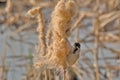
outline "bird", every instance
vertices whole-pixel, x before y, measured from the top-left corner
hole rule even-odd
[[[80,52],[80,47],[81,47],[80,43],[76,42],[75,41],[72,52],[68,54],[70,55],[67,56],[67,61],[69,66],[71,66],[75,64],[79,58]]]
[[[68,42],[69,41],[64,40],[66,41],[63,40],[60,45],[60,42],[58,47],[58,44],[56,48],[56,44],[55,46],[54,44],[55,47],[51,47],[51,48],[50,53],[48,54],[52,54],[48,57],[46,56],[43,57],[43,56],[40,58],[41,59],[35,62],[35,66],[37,67],[44,66],[42,67],[46,66],[46,67],[51,69],[52,68],[56,68],[54,67],[58,68],[60,65],[63,69],[67,69],[66,68],[75,64],[79,58],[80,52],[80,47],[81,47],[80,43],[77,42],[76,41],[72,47]],[[55,53],[52,53],[51,51],[55,51],[53,50],[56,49]],[[68,52],[67,53],[67,54],[64,53]],[[62,48],[63,47],[65,48]]]

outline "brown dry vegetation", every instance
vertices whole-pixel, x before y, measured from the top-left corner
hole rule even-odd
[[[23,73],[20,79],[16,79],[15,76],[10,76],[15,80],[59,80],[98,80],[120,80],[120,70],[120,0],[63,0],[8,0],[0,0],[0,57],[0,80],[9,80],[10,77],[7,76],[11,74],[10,72],[19,73],[16,71],[14,71],[12,67],[13,63],[8,63],[9,59],[18,60],[18,63],[14,64],[18,69],[24,68],[27,72]],[[75,42],[79,42],[81,45],[80,57],[79,57],[78,61],[73,61],[74,55],[72,55],[72,59],[66,56],[71,55],[72,46]],[[35,52],[31,51],[30,53],[24,54],[15,51],[16,47],[20,44],[14,44],[15,42],[19,42],[25,46],[27,45],[32,47],[36,47]],[[27,63],[19,63],[19,60],[24,62],[30,61]],[[4,38],[4,43],[1,42],[2,38]]]

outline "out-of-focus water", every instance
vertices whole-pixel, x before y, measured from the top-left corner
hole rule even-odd
[[[22,80],[23,76],[24,75],[26,74],[30,64],[28,63],[30,63],[30,59],[29,58],[25,58],[28,57],[30,55],[34,54],[35,52],[35,45],[37,41],[37,36],[32,35],[32,33],[28,35],[28,39],[25,40],[34,44],[34,45],[24,43],[21,41],[22,42],[18,41],[12,40],[9,38],[6,37],[12,32],[7,31],[9,32],[5,31],[7,32],[3,34],[0,34],[0,67],[2,64],[2,57],[6,58],[5,59],[5,64],[6,68],[10,69],[9,70],[7,76],[7,80]]]

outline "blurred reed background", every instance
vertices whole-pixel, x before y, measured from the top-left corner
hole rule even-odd
[[[81,43],[81,54],[78,63],[73,66],[75,67],[69,69],[66,76],[69,76],[69,78],[64,80],[120,80],[120,0],[74,0],[77,9],[75,9],[76,14],[73,17],[71,23],[72,29],[71,34],[69,38],[70,44],[72,45],[77,41]],[[45,41],[41,42],[42,40],[39,39],[41,32],[39,29],[37,32],[38,24],[38,19],[35,17],[39,15],[38,14],[33,17],[28,17],[27,12],[31,9],[35,7],[41,7],[42,9],[42,13],[43,17],[41,18],[44,24],[44,30],[43,34],[45,34],[49,32],[52,12],[54,10],[55,6],[59,0],[0,0],[0,80],[62,80],[55,77],[59,75],[57,75],[53,72],[56,70],[45,70],[42,74],[38,71],[34,72],[33,63],[33,55],[38,55],[35,53],[39,52],[39,48],[35,49],[36,44],[40,49],[39,45],[43,44],[44,45]],[[46,46],[41,46],[43,47],[43,53],[44,51],[44,47]],[[49,46],[49,42],[47,42],[48,44]],[[48,37],[49,39],[49,34]]]

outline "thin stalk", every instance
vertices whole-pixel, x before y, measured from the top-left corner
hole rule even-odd
[[[99,44],[99,21],[97,17],[96,20],[94,24],[94,29],[95,37],[94,41],[95,45],[94,44],[95,48],[93,52],[94,54],[94,62],[95,76],[95,80],[101,80],[100,77],[99,69],[98,58]]]

